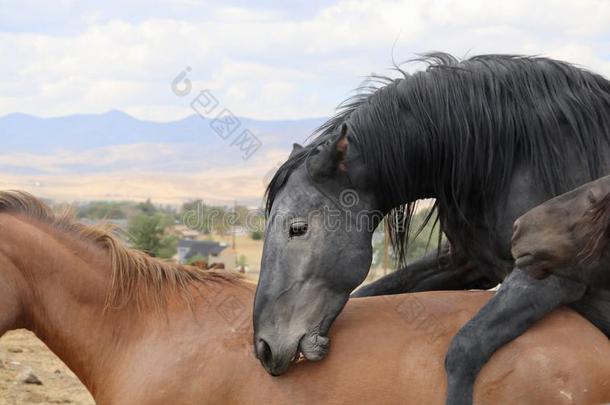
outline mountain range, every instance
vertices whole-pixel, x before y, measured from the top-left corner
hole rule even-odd
[[[286,158],[294,142],[303,143],[308,137],[325,119],[321,118],[269,121],[232,117],[227,121],[219,121],[195,114],[169,123],[140,120],[116,109],[102,114],[86,114],[47,118],[15,113],[0,117],[0,189],[12,188],[25,189],[39,195],[60,200],[141,199],[150,198],[160,203],[178,204],[183,201],[198,198],[220,203],[235,200],[250,204],[258,204],[262,196],[265,180],[277,165]]]

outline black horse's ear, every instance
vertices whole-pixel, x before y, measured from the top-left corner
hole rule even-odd
[[[297,143],[294,143],[293,145],[293,149],[289,157],[290,158],[294,156],[300,152],[304,149],[304,147]]]
[[[317,181],[332,176],[338,171],[346,171],[345,159],[347,154],[349,143],[347,135],[348,128],[346,124],[342,124],[340,135],[333,141],[323,146],[318,154],[312,156],[308,162],[308,169],[310,173]]]

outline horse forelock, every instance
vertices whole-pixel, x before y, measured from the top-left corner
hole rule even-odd
[[[55,214],[48,205],[27,192],[10,190],[12,191],[0,191],[0,212],[23,215],[36,221],[41,222],[80,241],[88,241],[105,250],[110,257],[111,271],[111,284],[106,297],[106,309],[119,309],[133,304],[139,309],[152,306],[156,309],[164,309],[170,294],[177,294],[190,302],[192,298],[190,286],[194,282],[204,283],[211,282],[229,282],[241,278],[237,273],[210,271],[204,272],[192,267],[162,261],[151,257],[140,251],[128,248],[114,235],[119,229],[105,222],[98,225],[86,225],[76,221],[71,210],[67,209],[62,214]]]
[[[442,213],[441,220],[450,220],[455,228],[466,231],[472,228],[467,211],[482,212],[498,200],[507,189],[516,165],[521,162],[529,164],[537,181],[553,196],[574,187],[568,176],[563,175],[568,156],[573,152],[585,167],[590,180],[599,177],[602,143],[610,141],[610,83],[602,77],[567,63],[546,58],[514,55],[482,55],[460,60],[446,53],[430,53],[414,60],[427,64],[426,70],[410,73],[397,66],[398,79],[374,75],[365,88],[342,103],[337,114],[319,128],[308,147],[288,160],[278,171],[267,189],[267,211],[290,175],[321,142],[334,134],[342,123],[347,123],[363,157],[378,179],[378,195],[382,206],[389,211],[387,220],[393,245],[401,263],[405,262],[406,246],[410,236],[410,222],[415,210],[414,203],[396,204],[423,187],[431,188]],[[493,218],[480,218],[477,226],[492,224]],[[562,135],[567,130],[573,135],[567,139]]]

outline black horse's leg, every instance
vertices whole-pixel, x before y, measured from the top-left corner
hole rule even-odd
[[[461,328],[451,342],[445,361],[447,376],[447,404],[472,404],[474,382],[479,371],[497,349],[522,334],[533,324],[558,306],[579,300],[585,294],[586,288],[584,284],[553,275],[541,280],[535,279],[520,269],[515,269],[506,279],[496,294],[466,325]]]
[[[490,280],[487,276],[483,274],[464,257],[455,253],[450,252],[446,247],[441,250],[440,255],[435,251],[425,256],[421,259],[403,268],[389,274],[372,283],[360,288],[353,293],[351,297],[359,297],[398,294],[409,292],[440,290],[486,289],[497,285],[497,281]]]

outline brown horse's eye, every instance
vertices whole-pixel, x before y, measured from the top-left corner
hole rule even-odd
[[[289,232],[290,237],[296,237],[305,235],[307,231],[308,227],[307,223],[303,222],[295,222],[290,225]]]

